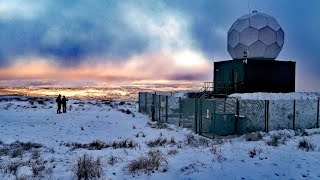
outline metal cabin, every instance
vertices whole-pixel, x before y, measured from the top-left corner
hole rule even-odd
[[[216,62],[214,62],[214,69],[213,88],[214,94],[223,94],[240,93],[263,92],[286,93],[295,91],[295,69],[296,63],[291,61],[266,60],[250,59],[239,59],[237,60],[231,60]]]

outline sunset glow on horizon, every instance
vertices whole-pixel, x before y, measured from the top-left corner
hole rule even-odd
[[[208,79],[210,76],[209,72],[212,72],[212,66],[208,61],[199,55],[191,51],[184,51],[176,55],[168,54],[152,54],[132,57],[128,60],[119,61],[101,60],[96,60],[92,63],[85,61],[74,67],[64,67],[60,65],[53,60],[42,59],[40,58],[24,60],[17,60],[9,66],[0,68],[0,75],[1,79],[53,79],[74,80],[89,79],[104,82],[105,84],[109,83],[113,85],[118,84],[168,84],[177,81],[181,81],[181,83],[185,83],[185,81],[195,82],[200,81],[203,79]]]

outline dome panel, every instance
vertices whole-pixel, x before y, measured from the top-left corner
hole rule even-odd
[[[237,24],[238,20],[236,20],[232,25],[228,32],[229,34],[233,29],[234,31],[234,26]]]
[[[232,58],[235,59],[236,57],[235,53],[234,48],[232,48],[229,44],[227,48],[227,49]]]
[[[239,43],[234,49],[235,57],[234,59],[242,59],[244,56],[244,51],[248,52],[248,46],[247,46],[243,44]]]
[[[233,30],[229,33],[228,38],[228,45],[229,45],[234,48],[239,42],[240,37],[238,36],[240,36],[238,32],[234,30]]]
[[[240,43],[241,43],[248,46],[257,41],[258,39],[258,37],[259,33],[257,29],[250,27],[248,27],[248,28],[241,32],[240,33]]]
[[[255,13],[249,13],[251,14],[247,14],[240,17],[239,20],[246,19],[247,19],[255,15]]]
[[[281,49],[279,45],[277,44],[279,43],[274,43],[269,46],[267,48],[264,55],[266,57],[270,57],[271,59],[275,59],[278,55],[279,54]]]
[[[273,17],[267,14],[258,12],[257,14],[259,14],[267,18],[273,18]]]
[[[237,23],[234,27],[235,30],[239,32],[241,32],[247,28],[249,27],[249,19],[244,19],[240,20],[240,18],[237,22]]]
[[[269,27],[276,31],[278,31],[280,29],[280,25],[278,23],[275,18],[272,17],[270,18],[271,17],[267,18],[267,23]]]
[[[267,46],[272,44],[273,43],[277,42],[277,35],[276,31],[275,31],[269,27],[267,27],[269,26],[265,27],[259,30],[259,40],[265,44],[266,46],[267,44]]]
[[[249,18],[250,22],[250,26],[257,29],[260,29],[266,26],[267,26],[267,21],[266,17],[261,15],[262,14],[257,14]]]
[[[251,58],[265,58],[264,56],[267,46],[263,43],[260,41],[258,41],[253,44],[249,46],[249,53],[248,57]]]
[[[282,48],[282,47],[284,43],[284,32],[281,27],[277,32],[277,41],[278,45]]]

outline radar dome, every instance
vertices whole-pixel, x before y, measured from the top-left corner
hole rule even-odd
[[[233,59],[242,59],[246,58],[251,59],[276,59],[282,48],[284,43],[284,32],[283,30],[275,18],[269,15],[255,11],[251,13],[243,16],[237,19],[233,24],[228,32],[228,51]]]

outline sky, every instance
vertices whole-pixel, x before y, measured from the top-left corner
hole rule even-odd
[[[320,19],[320,0],[269,0],[265,1],[259,0],[126,0],[119,1],[113,0],[0,0],[0,85],[23,85],[27,82],[32,84],[51,85],[61,81],[63,85],[69,85],[73,83],[104,86],[120,84],[181,83],[212,81],[212,65],[214,61],[229,60],[231,58],[227,51],[227,32],[235,20],[253,10],[271,15],[275,17],[285,32],[285,43],[277,59],[296,61],[296,91],[320,91],[320,52]]]

